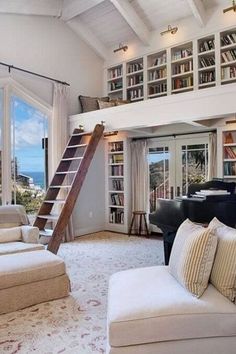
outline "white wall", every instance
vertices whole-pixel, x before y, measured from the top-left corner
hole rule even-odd
[[[4,62],[49,76],[71,84],[70,90],[69,113],[72,114],[79,113],[78,94],[99,95],[102,93],[102,73],[103,61],[62,21],[56,18],[36,16],[4,15],[0,15],[0,61]],[[52,104],[52,82],[14,71],[11,76],[47,102]],[[7,69],[0,67],[0,76],[8,76]]]

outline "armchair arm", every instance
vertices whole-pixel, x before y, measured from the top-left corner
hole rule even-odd
[[[39,229],[36,227],[35,227],[28,225],[23,225],[22,227],[21,225],[22,237],[22,241],[26,243],[39,243]]]

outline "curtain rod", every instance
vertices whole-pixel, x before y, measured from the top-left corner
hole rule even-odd
[[[16,66],[1,62],[0,61],[0,65],[4,66],[8,68],[8,71],[10,74],[12,69],[16,70],[32,75],[49,80],[55,82],[59,83],[63,85],[69,86],[71,85],[66,82],[61,81],[44,75],[39,74],[35,72],[30,71],[25,69],[19,68],[21,67],[16,67]]]
[[[134,141],[137,140],[144,140],[149,139],[160,138],[173,137],[175,138],[177,136],[181,136],[190,135],[206,133],[214,132],[218,131],[215,129],[211,129],[213,130],[202,131],[186,133],[180,133],[164,135],[143,137],[139,137],[131,139]]]

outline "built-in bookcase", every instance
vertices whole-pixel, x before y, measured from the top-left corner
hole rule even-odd
[[[221,83],[223,84],[231,82],[236,82],[236,29],[231,30],[227,31],[221,33],[220,42],[221,40]]]
[[[210,87],[215,86],[216,82],[216,69],[215,46],[215,37],[216,36],[212,35],[211,36],[205,37],[198,40],[198,88],[201,89],[206,87]]]
[[[127,143],[126,139],[122,140],[121,139],[115,140],[110,138],[106,144],[106,229],[108,230],[126,233],[128,232],[128,219],[129,205],[128,190],[129,170],[127,165],[128,151]]]
[[[171,49],[171,54],[172,88],[172,93],[176,93],[193,90],[193,83],[194,85],[193,78],[193,46],[192,41],[183,45],[175,47]]]
[[[121,65],[116,66],[111,68],[109,68],[108,73],[107,84],[108,88],[107,91],[110,97],[111,96],[113,98],[122,98],[123,96],[123,66]]]
[[[153,98],[167,95],[167,54],[166,50],[165,50],[158,53],[151,55],[147,57],[147,97],[149,98]]]
[[[224,178],[236,178],[236,130],[231,130],[233,131],[224,131],[223,134],[223,174]]]
[[[134,60],[127,63],[126,81],[127,95],[127,99],[131,101],[138,101],[143,100],[144,96],[144,90],[143,86],[144,80],[144,73],[143,58],[139,58]]]

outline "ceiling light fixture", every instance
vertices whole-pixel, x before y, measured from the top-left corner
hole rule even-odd
[[[118,48],[114,49],[113,53],[114,52],[115,53],[122,50],[125,52],[128,50],[128,46],[121,43],[120,43]]]
[[[236,12],[236,5],[235,0],[232,1],[232,6],[227,8],[223,9],[223,13],[230,12],[228,11],[232,11]]]
[[[168,34],[169,33],[174,34],[178,31],[178,27],[177,26],[175,27],[170,26],[172,25],[168,25],[168,29],[160,33],[162,35]]]

